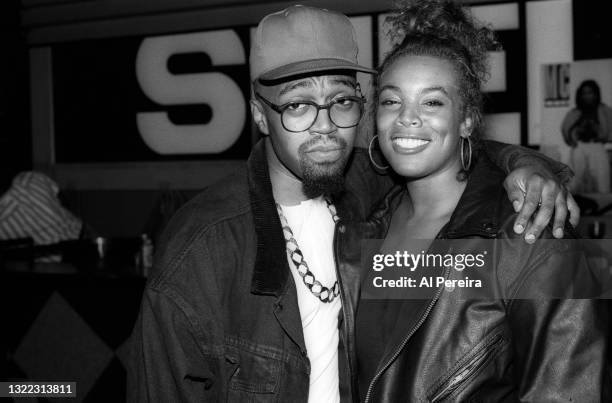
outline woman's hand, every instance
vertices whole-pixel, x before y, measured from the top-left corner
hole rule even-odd
[[[569,147],[574,148],[577,146],[577,140],[575,135],[572,131],[572,133],[569,133],[565,134],[564,132],[564,136],[563,136],[566,143]]]
[[[568,212],[570,216],[569,220],[574,227],[578,224],[580,217],[580,209],[571,194],[558,180],[551,172],[538,166],[526,166],[513,170],[504,181],[504,186],[516,212],[519,212],[514,225],[514,231],[518,234],[525,233],[525,240],[529,243],[534,243],[554,215],[553,236],[557,238],[563,238],[563,230]]]

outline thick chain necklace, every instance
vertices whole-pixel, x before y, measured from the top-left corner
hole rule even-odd
[[[304,283],[311,293],[324,303],[331,303],[339,294],[339,282],[336,280],[331,289],[322,285],[315,277],[315,276],[310,270],[307,264],[284,214],[280,205],[276,203],[277,209],[281,223],[286,243],[286,248],[289,253],[290,257],[296,268]],[[329,200],[325,199],[328,208],[333,219],[335,225],[339,220],[335,207]]]

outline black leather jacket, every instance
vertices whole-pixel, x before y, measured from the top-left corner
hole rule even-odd
[[[582,283],[580,294],[598,295],[598,287],[586,264],[583,253],[574,240],[538,241],[532,246],[522,241],[512,230],[515,215],[502,187],[503,175],[486,157],[481,157],[451,218],[438,237],[444,239],[468,238],[475,251],[494,238],[496,247],[493,267],[486,268],[498,282],[504,299],[459,300],[442,287],[432,290],[430,298],[389,302],[361,299],[357,315],[357,351],[360,359],[359,368],[376,369],[366,374],[360,373],[360,394],[364,402],[512,402],[516,401],[545,402],[561,401],[590,402],[609,401],[609,375],[605,372],[609,325],[608,301],[593,299],[567,299],[551,298],[545,280],[559,276],[570,280],[579,278]],[[368,224],[377,228],[373,237],[384,238],[401,189],[391,190]],[[388,329],[379,332],[381,357],[367,354],[376,340],[359,335],[363,324]],[[438,273],[450,277],[463,275],[449,268]],[[529,299],[516,299],[512,295],[528,295]],[[547,229],[542,238],[553,238]],[[566,230],[571,238],[571,227]],[[362,362],[366,357],[373,362]]]

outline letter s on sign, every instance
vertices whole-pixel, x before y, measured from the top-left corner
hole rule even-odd
[[[177,54],[203,52],[209,56],[213,65],[217,66],[246,64],[246,58],[243,44],[234,30],[220,30],[219,31],[174,35],[146,38],[139,48],[136,59],[136,75],[143,92],[152,100],[161,105],[208,104],[212,111],[212,119],[208,124],[176,125],[170,121],[166,112],[145,112],[137,113],[137,127],[145,143],[154,151],[160,154],[179,154],[220,153],[231,147],[241,135],[246,119],[246,104],[242,92],[237,84],[228,76],[219,72],[175,75],[168,71],[167,62],[170,56]]]

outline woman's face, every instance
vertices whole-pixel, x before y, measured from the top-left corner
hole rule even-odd
[[[436,57],[407,55],[400,58],[390,65],[381,75],[376,116],[380,147],[395,172],[402,176],[410,178],[420,178],[446,171],[456,174],[460,169],[459,138],[470,134],[471,120],[463,118],[462,105],[455,72],[452,64],[448,60]]]
[[[596,94],[592,87],[586,85],[581,88],[581,89],[579,93],[579,97],[583,100],[584,105],[590,106],[594,106],[596,103]]]

